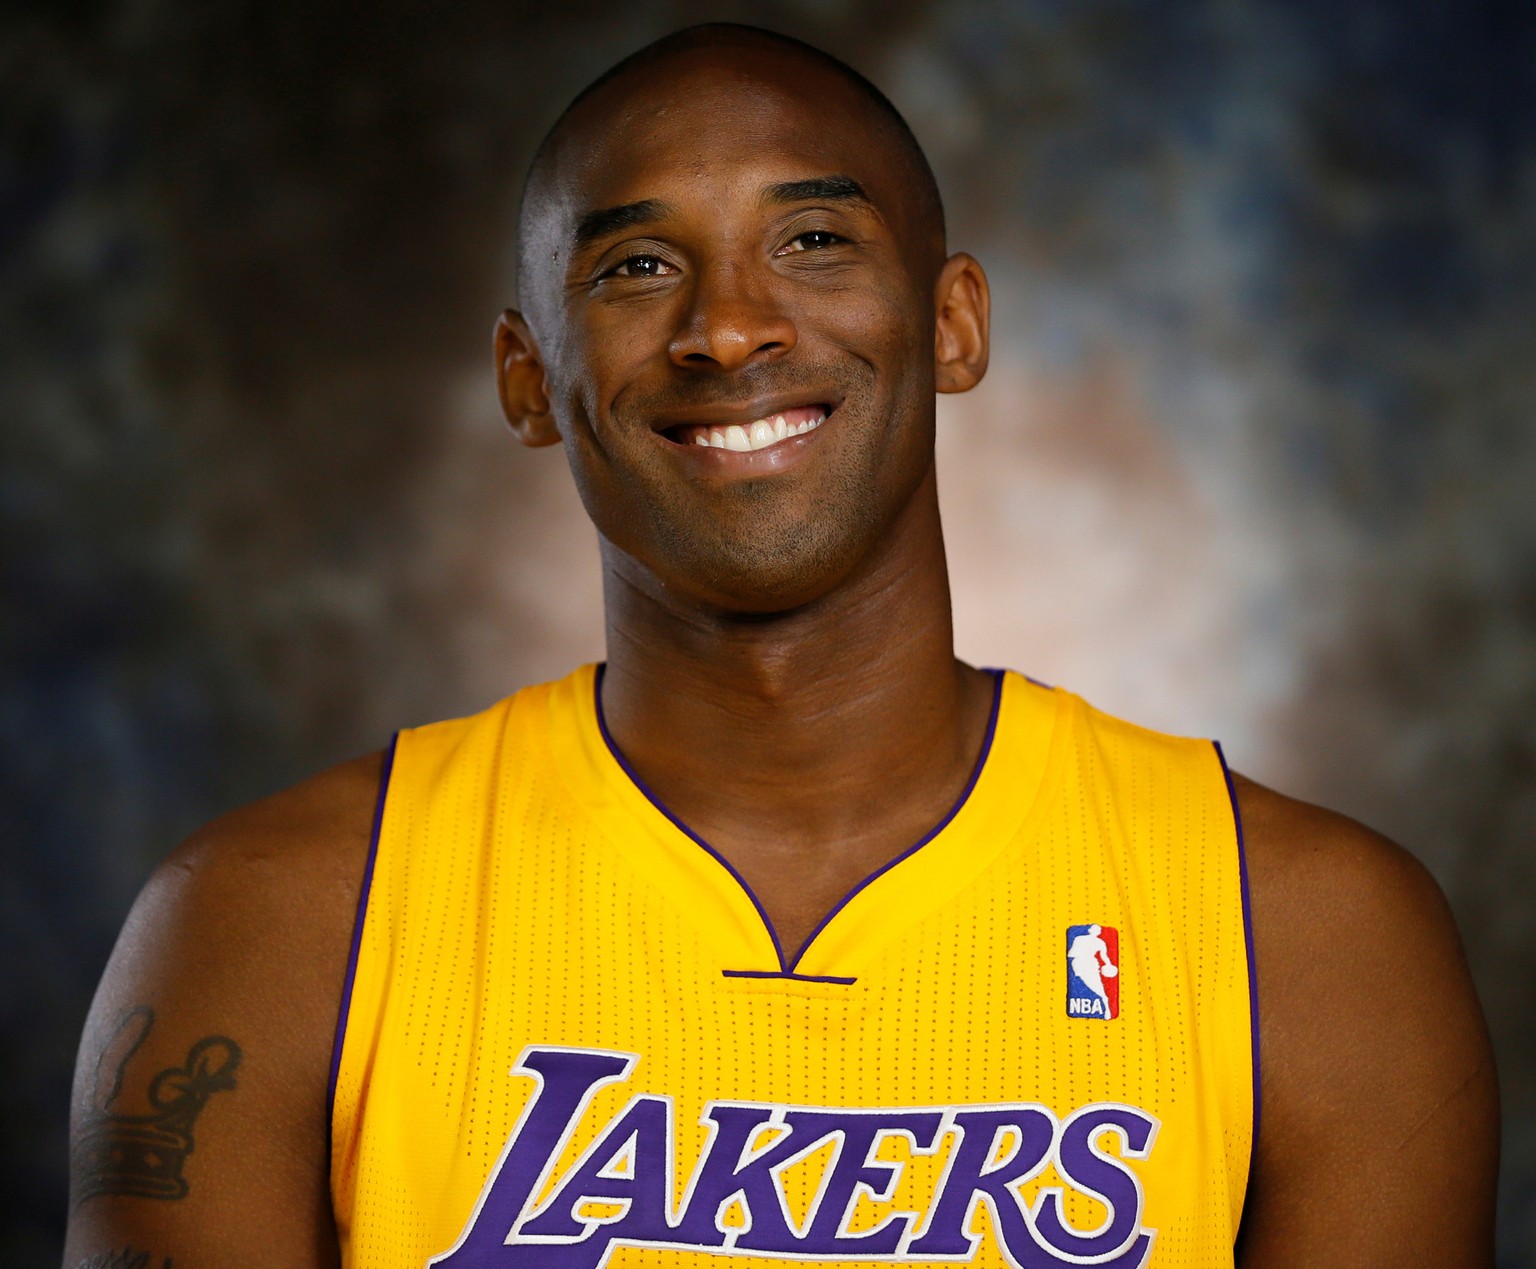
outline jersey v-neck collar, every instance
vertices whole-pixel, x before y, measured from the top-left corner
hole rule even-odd
[[[603,665],[587,665],[551,687],[551,758],[576,803],[636,868],[671,897],[712,946],[725,977],[853,983],[885,945],[966,889],[1018,835],[1043,802],[1060,705],[1057,694],[1008,671],[995,671],[993,702],[977,763],[958,801],[930,832],[858,883],[827,912],[799,950],[782,947],[764,908],[744,878],[718,850],[685,823],[648,789],[608,734],[599,697]]]

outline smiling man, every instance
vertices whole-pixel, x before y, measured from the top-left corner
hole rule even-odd
[[[1069,693],[955,659],[934,470],[934,394],[971,389],[987,368],[988,285],[975,259],[947,252],[937,187],[909,130],[875,89],[824,53],[748,27],[711,26],[669,36],[604,75],[561,117],[532,164],[521,217],[521,313],[496,327],[496,369],[505,413],[525,445],[561,445],[602,544],[608,661],[518,693],[480,716],[402,732],[390,748],[215,823],[161,867],[130,917],[88,1023],[77,1082],[69,1265],[648,1266],[749,1263],[1203,1266],[1489,1265],[1498,1101],[1485,1031],[1446,906],[1422,867],[1369,830],[1231,775],[1213,744],[1158,735],[1102,715]]]

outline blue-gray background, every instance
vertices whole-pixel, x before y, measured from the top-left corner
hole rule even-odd
[[[516,178],[533,142],[574,88],[647,38],[704,17],[764,20],[844,55],[889,90],[930,150],[950,207],[953,239],[988,263],[998,295],[996,365],[976,394],[943,403],[940,459],[962,653],[1072,685],[1106,708],[1164,728],[1221,736],[1238,768],[1381,826],[1427,860],[1454,902],[1498,1044],[1507,1113],[1500,1264],[1536,1264],[1536,885],[1536,46],[1530,5],[1367,0],[1151,4],[1126,0],[713,4],[667,2],[328,6],[289,0],[11,2],[0,16],[0,552],[4,693],[0,716],[0,1188],[10,1209],[0,1240],[5,1265],[47,1264],[58,1256],[69,1062],[85,1007],[126,907],[156,858],[199,821],[384,740],[394,727],[473,708],[600,651],[595,550],[555,454],[516,452],[497,421],[487,356],[490,319],[508,301]]]

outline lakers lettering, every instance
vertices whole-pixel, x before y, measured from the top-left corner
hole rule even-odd
[[[501,1155],[457,1244],[428,1264],[474,1269],[484,1266],[554,1269],[600,1269],[620,1245],[826,1261],[969,1261],[983,1241],[972,1218],[985,1206],[999,1251],[1017,1269],[1091,1265],[1111,1269],[1139,1269],[1148,1261],[1155,1231],[1142,1226],[1143,1192],[1132,1163],[1149,1157],[1159,1122],[1140,1108],[1109,1102],[1086,1105],[1064,1118],[1036,1103],[871,1110],[714,1101],[703,1110],[707,1142],[675,1204],[676,1118],[670,1097],[638,1093],[598,1130],[591,1145],[559,1176],[558,1163],[600,1088],[629,1078],[638,1057],[599,1050],[530,1047],[513,1072],[536,1080],[536,1091]],[[921,1211],[893,1211],[868,1228],[851,1228],[859,1200],[891,1201],[904,1165],[878,1158],[883,1142],[901,1137],[913,1156],[946,1152],[941,1175]],[[807,1213],[793,1214],[782,1184],[782,1172],[820,1150],[829,1154]],[[1108,1214],[1092,1231],[1068,1223],[1066,1188],[1091,1196]],[[1051,1167],[1066,1185],[1046,1185],[1027,1203],[1020,1188]]]

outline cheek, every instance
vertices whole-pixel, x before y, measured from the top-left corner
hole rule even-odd
[[[898,271],[887,270],[876,285],[862,285],[837,298],[835,325],[846,348],[882,364],[881,369],[898,380],[909,379],[916,363],[925,364],[932,361],[932,315],[927,310],[927,300],[900,284]]]
[[[604,423],[627,388],[637,380],[644,358],[635,354],[636,341],[620,328],[608,333],[587,329],[576,329],[567,334],[559,364],[547,370],[552,403],[566,445],[587,448],[606,443]]]
[[[587,304],[577,320],[571,323],[575,340],[581,344],[581,353],[590,365],[603,367],[610,373],[636,370],[666,349],[680,319],[683,297],[675,287],[665,292]]]

